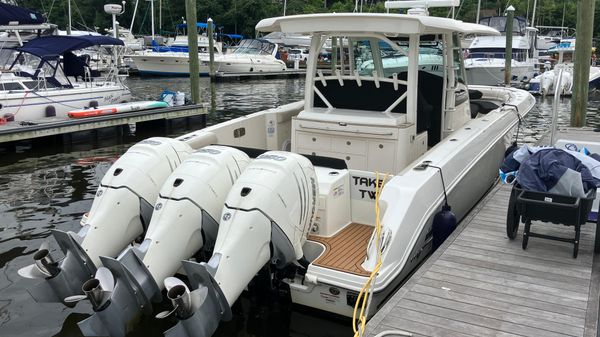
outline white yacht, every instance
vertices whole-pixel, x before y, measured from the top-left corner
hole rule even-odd
[[[568,96],[572,94],[573,86],[573,66],[576,40],[572,38],[561,39],[557,45],[549,49],[548,52],[556,62],[552,70],[549,69],[531,80],[528,88],[531,93],[544,96],[549,95],[554,95],[556,87],[559,81],[559,73],[562,69],[562,75],[560,82],[559,94]],[[591,92],[600,89],[600,67],[594,66],[590,66],[589,81],[589,88]]]
[[[185,29],[187,28],[185,24],[177,24],[177,35],[174,41],[168,46],[160,46],[155,43],[151,49],[141,51],[125,56],[125,58],[132,61],[140,74],[145,75],[184,76],[189,75],[188,37]],[[209,49],[209,38],[206,34],[207,28],[207,23],[197,22],[198,36],[198,50],[200,58],[207,58]],[[200,75],[207,76],[209,72],[208,62],[200,62]],[[214,52],[216,56],[222,55],[222,44],[214,40]]]
[[[266,72],[286,71],[287,65],[279,58],[278,52],[279,48],[277,44],[268,41],[264,39],[244,39],[236,46],[232,53],[223,54],[214,58],[215,68],[216,72],[229,73]],[[201,64],[208,67],[208,58],[204,57]]]
[[[0,116],[8,120],[23,121],[34,121],[46,117],[58,117],[67,118],[67,112],[73,110],[95,105],[102,105],[125,102],[131,99],[131,94],[114,69],[104,76],[97,71],[91,70],[82,57],[76,56],[73,51],[94,46],[104,45],[119,46],[123,45],[123,41],[104,36],[89,36],[46,36],[31,40],[22,47],[16,49],[17,53],[12,56],[12,61],[0,75]]]
[[[42,280],[29,291],[37,301],[59,301],[69,304],[89,298],[95,314],[78,324],[84,335],[123,336],[141,315],[152,315],[152,302],[160,300],[163,287],[175,310],[156,315],[163,318],[174,314],[179,321],[165,336],[211,336],[221,320],[231,319],[231,306],[259,270],[270,274],[272,284],[286,288],[294,303],[350,317],[354,314],[364,323],[393,291],[449,233],[496,181],[498,168],[521,118],[533,108],[535,100],[528,92],[513,88],[463,85],[465,71],[459,46],[461,34],[499,35],[493,28],[444,18],[394,14],[333,13],[278,17],[259,21],[257,31],[311,35],[304,101],[250,114],[172,139],[152,138],[135,145],[112,166],[103,179],[80,234],[52,231],[66,257],[58,262],[44,246],[34,256],[35,264],[20,269],[21,276]],[[438,42],[444,60],[441,74],[419,70],[420,45]],[[318,52],[328,38],[348,53],[337,62],[331,75],[317,69]],[[407,54],[407,69],[388,76],[381,55],[382,47]],[[358,68],[370,54],[375,70],[361,75]],[[208,261],[187,261],[200,248],[210,253]],[[172,277],[183,265],[188,282]],[[134,248],[127,246],[148,229],[141,244]],[[370,53],[357,52],[366,48]]]
[[[481,85],[496,85],[504,83],[506,36],[478,36],[474,38],[468,50],[465,64],[468,84]],[[513,24],[513,32],[511,70],[511,82],[517,84],[531,80],[538,72],[537,67],[536,28],[528,27],[525,18],[515,17]],[[488,17],[480,19],[480,24],[486,25],[506,34],[506,17],[502,16]]]

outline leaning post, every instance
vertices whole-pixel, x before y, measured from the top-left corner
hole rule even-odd
[[[200,103],[199,72],[198,42],[197,35],[197,23],[196,4],[196,0],[185,0],[186,18],[188,37],[189,68],[191,87],[191,98],[193,103],[196,104]]]
[[[504,82],[505,86],[510,86],[512,75],[511,77],[512,54],[513,30],[514,13],[515,9],[511,4],[506,10],[506,38],[505,61],[505,67]]]
[[[595,0],[578,0],[577,13],[576,36],[575,56],[573,72],[574,73],[570,125],[574,127],[582,127],[586,125],[586,114],[589,90],[589,78],[592,42],[594,18],[594,14]]]

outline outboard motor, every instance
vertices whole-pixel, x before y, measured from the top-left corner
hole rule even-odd
[[[175,307],[173,311],[180,320],[178,324],[166,332],[166,336],[190,337],[211,336],[217,327],[220,320],[227,320],[231,318],[231,307],[244,289],[260,269],[268,263],[280,268],[303,258],[302,246],[305,241],[308,230],[313,221],[318,193],[316,175],[312,163],[306,158],[298,154],[288,152],[270,151],[261,155],[248,166],[231,190],[225,203],[219,225],[218,235],[212,257],[207,263],[182,262],[193,290],[191,294],[182,282],[172,278],[165,280],[169,298]],[[161,313],[158,317],[165,317],[169,313]]]
[[[101,181],[88,216],[82,220],[83,228],[77,233],[52,230],[52,233],[64,255],[63,259],[58,261],[50,255],[47,242],[43,243],[34,257],[35,263],[19,270],[18,274],[25,278],[40,279],[44,280],[28,291],[37,302],[61,302],[69,306],[74,306],[73,302],[63,302],[66,297],[80,293],[82,284],[96,273],[96,269],[100,264],[100,255],[115,256],[144,232],[150,222],[154,202],[156,201],[160,187],[179,164],[192,152],[192,148],[183,142],[169,138],[154,137],[140,142],[134,145],[112,165]]]
[[[84,336],[105,336],[120,337],[125,335],[141,316],[152,314],[152,302],[159,302],[161,298],[161,289],[166,278],[175,274],[181,267],[181,261],[189,258],[202,248],[212,249],[217,236],[219,216],[228,193],[251,159],[244,152],[230,147],[220,146],[207,146],[193,153],[171,174],[161,189],[145,239],[138,248],[127,248],[117,259],[101,256],[102,264],[111,271],[115,281],[114,291],[108,295],[108,304],[101,306],[94,305],[94,315],[78,324]],[[97,301],[86,292],[88,296],[71,298],[75,301],[87,298],[93,303]]]

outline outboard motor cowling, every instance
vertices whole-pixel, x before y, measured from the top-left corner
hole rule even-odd
[[[296,153],[272,151],[261,155],[247,168],[232,189],[227,198],[219,226],[219,233],[213,254],[219,254],[223,257],[227,257],[227,263],[220,263],[215,276],[228,299],[228,303],[232,305],[250,280],[270,260],[280,268],[303,257],[302,246],[306,240],[306,236],[312,222],[318,194],[316,176],[312,163],[306,158]],[[272,247],[274,256],[270,255]]]
[[[142,315],[151,315],[153,303],[161,300],[161,289],[166,278],[174,275],[181,266],[181,261],[190,258],[204,246],[213,247],[217,234],[219,217],[229,191],[251,159],[243,152],[234,148],[214,145],[205,147],[193,153],[171,174],[162,187],[154,208],[149,228],[141,245],[136,248],[127,248],[117,259],[101,256],[102,263],[112,272],[116,281],[115,289],[121,290],[110,294],[110,303],[96,312],[93,316],[79,323],[82,333],[87,336],[98,336],[109,335],[113,337],[124,336]],[[169,292],[179,307],[178,313],[184,313],[182,304],[189,303],[183,293],[183,288],[178,287]]]
[[[192,148],[184,142],[168,138],[155,137],[140,142],[134,145],[112,165],[103,178],[95,196],[91,209],[78,234],[56,230],[51,231],[65,257],[60,262],[56,262],[47,254],[36,264],[19,269],[19,274],[23,277],[45,280],[29,290],[32,296],[37,302],[62,302],[67,305],[75,305],[64,301],[65,298],[80,292],[82,284],[96,273],[96,268],[100,266],[100,255],[115,256],[126,246],[142,234],[149,223],[155,201],[161,186],[175,168],[192,152]],[[44,243],[39,251],[46,249],[48,243]]]
[[[166,332],[166,336],[210,336],[216,328],[216,322],[229,319],[231,313],[230,308],[250,281],[265,264],[272,263],[277,267],[281,268],[303,257],[302,246],[314,217],[318,192],[316,177],[313,165],[307,158],[295,153],[271,151],[261,155],[250,164],[233,186],[226,200],[220,221],[217,239],[211,259],[206,263],[184,262],[183,266],[194,290],[190,293],[191,307],[195,312],[191,317],[178,317],[181,321],[170,330]],[[194,331],[203,333],[189,334]]]

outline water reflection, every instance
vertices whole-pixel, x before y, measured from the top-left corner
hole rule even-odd
[[[36,282],[21,279],[17,274],[17,269],[31,263],[31,255],[50,234],[50,229],[57,228],[66,231],[78,231],[81,215],[90,209],[95,191],[108,168],[132,143],[147,135],[136,135],[122,143],[95,149],[89,144],[82,144],[64,151],[63,147],[50,145],[42,149],[21,148],[17,154],[2,154],[0,170],[0,336],[81,336],[76,324],[91,313],[90,305],[84,302],[71,309],[55,304],[36,304],[26,291]],[[351,335],[350,322],[308,310],[300,309],[283,300],[270,289],[261,289],[243,295],[233,308],[235,316],[232,321],[221,324],[216,336],[306,336],[327,337]],[[288,80],[248,81],[217,83],[211,87],[205,82],[201,83],[203,101],[210,104],[209,125],[239,116],[301,99],[304,86],[303,79]],[[128,83],[140,99],[156,98],[165,89],[184,91],[190,89],[186,78],[169,79],[129,79]],[[551,119],[552,99],[539,99],[537,106],[524,121],[523,140],[532,143],[548,130]],[[130,336],[160,336],[173,322],[169,320],[158,321],[148,318]],[[589,126],[600,127],[599,113],[600,99],[592,97],[588,114]],[[567,126],[570,109],[569,99],[561,99],[559,124]],[[58,251],[53,240],[49,240],[53,251]],[[156,311],[168,309],[167,302]]]

